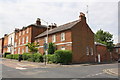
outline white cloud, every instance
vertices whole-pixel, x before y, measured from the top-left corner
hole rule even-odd
[[[43,2],[40,0],[1,0],[0,3],[0,37],[2,37],[5,33],[9,33],[13,31],[15,27],[21,28],[30,24],[35,23],[36,18],[41,18],[50,23],[54,22],[58,24],[58,25],[62,24],[75,20],[79,18],[79,12],[86,12],[86,6],[88,3],[89,7],[89,24],[93,31],[95,32],[100,28],[106,31],[108,31],[114,35],[115,35],[114,40],[115,38],[115,43],[117,43],[117,37],[116,37],[118,32],[117,31],[118,28],[117,23],[118,22],[117,19],[118,18],[117,13],[117,1],[119,0],[114,0],[116,2],[113,2],[113,0],[110,0],[109,2],[104,0],[101,0],[104,2],[100,2],[100,0],[92,0],[92,3],[91,0],[84,0],[81,2],[73,0],[67,1],[62,1],[58,0],[57,2],[54,0],[52,1],[54,2],[50,2],[46,0]]]

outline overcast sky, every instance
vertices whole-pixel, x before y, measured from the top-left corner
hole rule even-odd
[[[112,34],[113,34],[114,39],[114,43],[117,43],[118,41],[118,1],[116,0],[108,0],[109,1],[101,0],[97,0],[99,1],[94,0],[90,1],[86,0],[84,0],[81,2],[73,0],[68,1],[60,0],[53,0],[51,3],[50,1],[48,2],[47,0],[44,2],[40,0],[0,0],[0,37],[7,33],[8,34],[12,32],[16,28],[21,28],[24,26],[35,23],[36,19],[36,18],[40,18],[46,21],[50,24],[51,23],[56,23],[57,25],[61,25],[66,23],[69,22],[79,19],[79,14],[80,12],[84,12],[86,15],[87,19],[87,21],[89,17],[89,21],[88,23],[93,32],[95,33],[97,30],[102,29],[111,33]],[[86,14],[87,8],[87,4],[89,13],[88,15]],[[43,21],[42,24],[45,24]]]

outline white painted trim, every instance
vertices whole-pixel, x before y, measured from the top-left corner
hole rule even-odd
[[[67,42],[63,43],[58,43],[54,45],[61,45],[68,44],[72,44],[72,42]]]
[[[67,42],[63,43],[58,43],[54,45],[61,45],[68,44],[72,44],[72,42]],[[45,46],[40,46],[37,48],[43,48]]]

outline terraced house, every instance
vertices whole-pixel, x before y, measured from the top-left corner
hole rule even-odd
[[[3,48],[4,38],[0,38],[0,54],[4,53],[3,52]]]
[[[36,36],[41,33],[45,31],[46,30],[46,26],[45,25],[41,25],[41,22],[39,18],[37,19],[35,24],[28,25],[27,27],[23,27],[22,29],[15,29],[15,40],[14,38],[15,41],[14,54],[21,54],[25,52],[28,52],[28,47],[25,46],[25,44],[34,42],[35,38],[35,36]]]
[[[94,34],[86,22],[86,18],[84,13],[80,13],[79,19],[72,22],[70,22],[66,24],[52,28],[52,26],[49,26],[48,37],[48,43],[52,42],[53,43],[56,45],[56,49],[59,50],[72,50],[72,63],[80,63],[89,62],[93,62],[95,61],[94,48]],[[40,47],[39,45],[39,52],[43,54],[44,54],[44,48],[43,50],[44,42],[47,42],[47,31],[43,31],[45,32],[39,34],[39,35],[34,38],[36,38],[35,42],[39,43]]]

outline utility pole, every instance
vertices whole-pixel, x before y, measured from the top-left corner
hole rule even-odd
[[[89,6],[87,4],[86,8],[87,7],[86,13],[87,15],[88,23],[89,21]]]
[[[44,48],[46,57],[45,55],[45,64],[46,66],[48,59],[47,61],[48,49],[48,29],[49,27],[48,22],[47,22],[42,19],[40,20],[44,21],[47,25],[47,39],[44,43]]]

